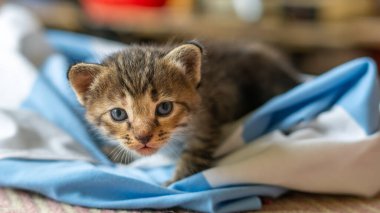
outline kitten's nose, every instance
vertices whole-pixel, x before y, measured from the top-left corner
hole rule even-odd
[[[141,143],[143,144],[147,144],[151,139],[153,135],[142,135],[140,136],[135,136],[136,140],[137,140]]]

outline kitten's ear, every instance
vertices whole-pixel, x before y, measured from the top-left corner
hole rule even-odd
[[[200,83],[201,77],[201,64],[203,47],[198,42],[192,41],[175,48],[166,55],[165,58],[179,66],[183,67],[186,75],[194,85],[198,85]]]
[[[93,64],[79,63],[74,65],[72,65],[67,74],[68,79],[76,94],[78,100],[83,106],[85,99],[85,95],[89,89],[95,78],[104,68],[103,66],[98,64]]]

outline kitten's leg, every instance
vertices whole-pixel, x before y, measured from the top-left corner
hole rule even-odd
[[[172,183],[182,179],[186,177],[209,168],[212,166],[214,160],[213,155],[220,142],[219,138],[220,134],[220,124],[216,124],[215,122],[212,122],[212,118],[206,119],[210,115],[204,115],[196,123],[195,130],[192,137],[190,138],[185,147],[177,164],[175,172],[173,178],[165,183],[165,185],[169,185]]]

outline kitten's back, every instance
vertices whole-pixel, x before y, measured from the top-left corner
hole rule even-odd
[[[258,43],[245,46],[241,44],[221,43],[206,43],[205,47],[206,52],[203,58],[202,71],[202,82],[199,90],[201,94],[204,108],[210,111],[219,122],[229,122],[238,118],[255,109],[273,97],[282,93],[292,88],[297,85],[295,69],[290,64],[279,52],[265,45]]]

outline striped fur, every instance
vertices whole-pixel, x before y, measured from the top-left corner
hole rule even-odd
[[[213,153],[219,145],[219,133],[221,125],[237,119],[256,108],[272,97],[281,93],[291,88],[297,84],[292,75],[292,68],[277,52],[259,44],[248,46],[243,46],[228,44],[210,44],[205,47],[207,53],[205,54],[202,46],[194,41],[183,45],[145,46],[133,45],[108,57],[100,64],[79,64],[72,66],[68,74],[69,80],[77,95],[79,100],[87,110],[87,118],[106,134],[111,137],[118,140],[123,146],[142,155],[151,155],[165,146],[179,133],[189,135],[180,158],[175,174],[168,184],[210,167],[213,161]],[[156,106],[163,101],[171,101],[174,105],[173,112],[169,115],[164,117],[155,115]],[[123,122],[116,122],[112,120],[109,111],[115,107],[125,109],[129,118]],[[152,139],[145,145],[135,139],[140,135],[151,135]]]

